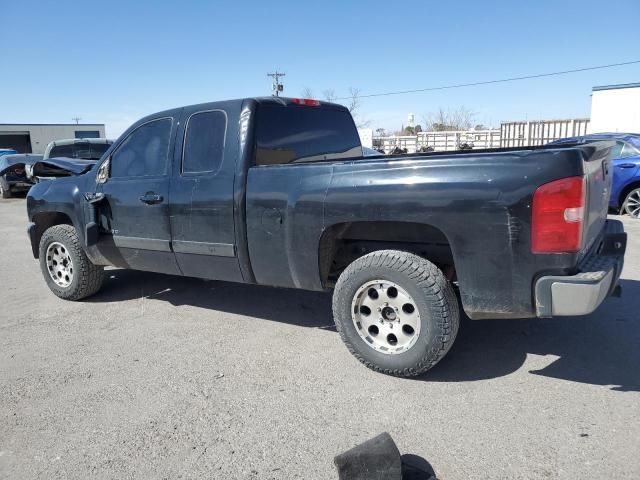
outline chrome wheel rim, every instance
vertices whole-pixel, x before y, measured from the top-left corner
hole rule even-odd
[[[406,352],[415,344],[419,336],[421,323],[417,304],[408,292],[396,283],[385,280],[374,280],[366,283],[358,289],[352,301],[352,319],[357,332],[369,347],[382,353],[391,355]]]
[[[625,203],[625,209],[626,213],[635,218],[640,218],[640,190],[633,190],[628,196]]]
[[[48,272],[52,280],[59,286],[65,288],[69,287],[73,280],[73,263],[68,249],[62,244],[58,242],[53,242],[48,247],[46,253],[46,261]]]

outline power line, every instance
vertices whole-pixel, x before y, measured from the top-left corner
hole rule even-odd
[[[603,69],[640,63],[640,59],[632,61],[612,64],[581,68],[569,70],[538,74],[514,77],[502,79],[450,85],[400,91],[379,93],[364,95],[359,95],[359,98],[364,98],[385,96],[398,95],[431,91],[460,88],[474,86],[493,84],[510,82],[529,79],[562,75],[600,69]],[[339,97],[334,100],[347,100],[353,97]]]

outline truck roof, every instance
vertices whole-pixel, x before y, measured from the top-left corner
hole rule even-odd
[[[261,97],[249,97],[226,100],[220,100],[196,104],[186,105],[165,110],[148,115],[136,122],[136,124],[149,119],[156,118],[166,115],[175,115],[180,110],[184,108],[194,109],[195,108],[209,109],[240,104],[248,100],[252,100],[261,105],[272,105],[289,106],[293,105],[321,107],[328,107],[348,111],[347,107],[340,104],[313,99],[296,98],[288,97],[263,96]]]

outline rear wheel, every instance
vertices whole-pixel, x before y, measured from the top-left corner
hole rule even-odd
[[[460,318],[457,298],[451,285],[437,267],[425,259],[410,253],[392,250],[372,252],[356,260],[347,267],[338,279],[333,296],[333,310],[335,322],[342,339],[351,353],[369,368],[386,374],[405,377],[415,376],[432,368],[449,350],[457,334]]]
[[[6,179],[5,176],[0,176],[0,198],[7,199],[7,198],[11,198],[12,194],[11,190],[10,185]]]
[[[81,246],[80,240],[74,227],[70,225],[56,225],[46,230],[42,236],[39,247],[39,256],[41,269],[45,280],[51,291],[58,297],[69,300],[79,300],[94,294],[100,289],[103,279],[103,267],[95,265],[89,260]]]
[[[631,191],[627,196],[623,204],[622,210],[630,216],[634,218],[640,218],[640,188]]]

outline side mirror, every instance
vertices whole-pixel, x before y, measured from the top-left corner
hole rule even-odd
[[[109,158],[99,167],[98,172],[96,178],[96,183],[99,184],[105,184],[109,176],[109,170],[111,158]]]

